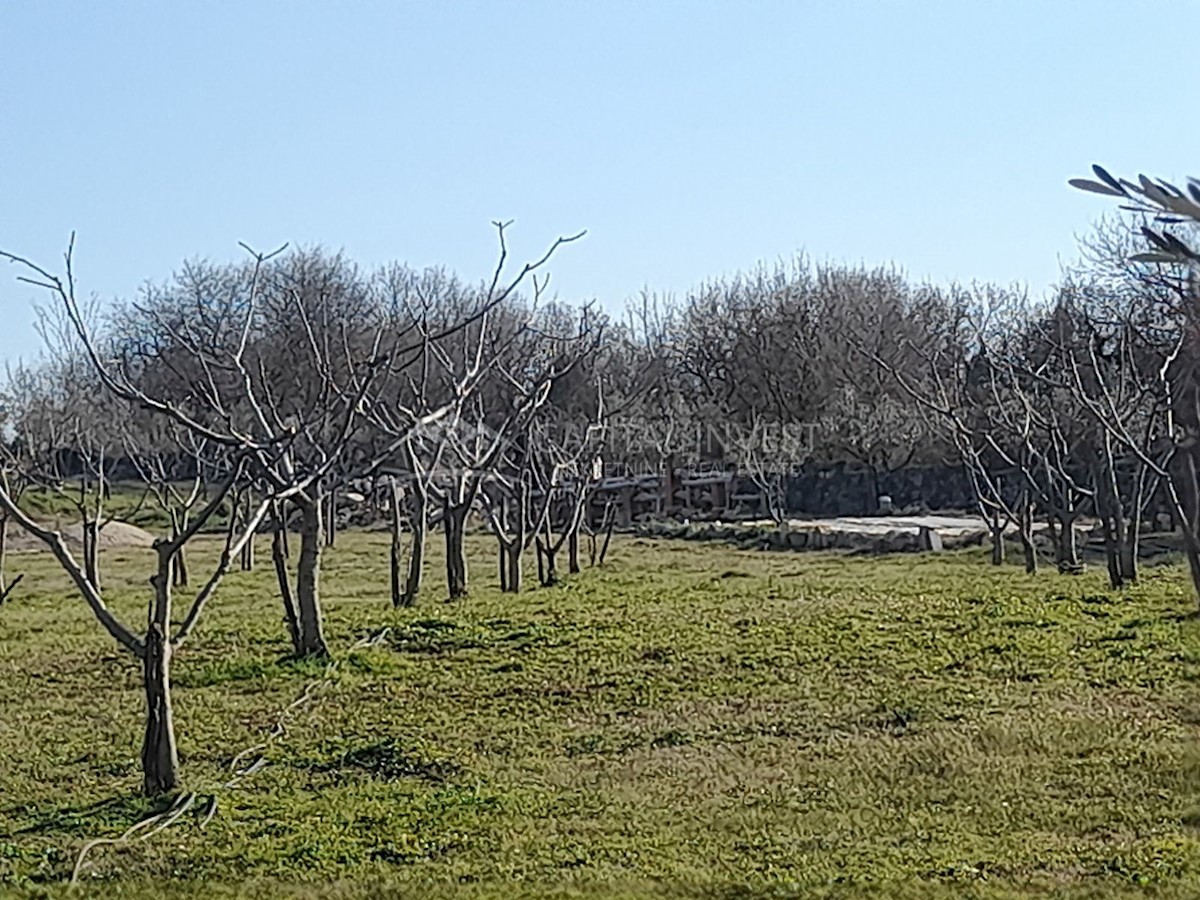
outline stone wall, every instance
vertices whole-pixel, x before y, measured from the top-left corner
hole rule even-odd
[[[794,526],[782,528],[764,524],[737,522],[644,522],[636,527],[636,533],[643,536],[698,541],[716,541],[729,543],[743,549],[775,551],[837,550],[870,555],[937,551],[980,544],[985,536],[985,530],[961,531],[945,537],[933,529],[909,527],[870,532],[848,528],[830,528],[818,526]]]
[[[902,509],[921,506],[931,510],[975,510],[975,500],[969,479],[961,466],[912,467],[876,476],[871,472],[837,466],[826,469],[802,472],[788,477],[786,482],[787,512],[798,515],[843,516],[873,515],[880,512],[878,501],[879,496],[891,496],[893,508]]]

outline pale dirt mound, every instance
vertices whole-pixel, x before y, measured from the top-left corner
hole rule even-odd
[[[114,520],[102,528],[99,535],[100,550],[138,548],[150,548],[156,538],[153,534],[135,525]],[[9,524],[8,549],[15,551],[29,551],[46,549],[44,544],[14,524]],[[47,522],[41,523],[49,527],[56,527],[61,531],[69,546],[75,549],[82,546],[82,526],[78,523],[64,523]]]

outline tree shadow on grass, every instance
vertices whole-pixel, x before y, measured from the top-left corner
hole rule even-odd
[[[1168,612],[1155,616],[1146,616],[1123,622],[1121,628],[1132,631],[1143,628],[1152,627],[1159,624],[1170,623],[1180,624],[1200,620],[1200,610]]]
[[[73,837],[90,836],[128,827],[147,817],[164,811],[175,802],[175,797],[148,798],[134,794],[120,794],[85,805],[61,805],[44,810],[33,810],[26,806],[14,806],[0,811],[5,817],[26,818],[27,824],[11,833],[12,836],[58,834]]]
[[[394,781],[404,778],[412,778],[432,784],[446,784],[456,779],[464,773],[463,767],[452,760],[443,758],[430,758],[417,751],[406,751],[397,739],[389,738],[376,743],[345,750],[325,760],[296,761],[295,766],[316,773],[346,776],[349,772],[357,772],[375,780]]]
[[[297,658],[289,653],[274,660],[258,659],[216,659],[183,669],[172,677],[172,688],[181,690],[217,687],[221,686],[242,691],[256,691],[269,684],[280,684],[301,679],[323,676],[327,661],[315,658]]]

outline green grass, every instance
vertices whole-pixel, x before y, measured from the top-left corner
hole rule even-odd
[[[186,787],[218,800],[218,814],[202,828],[199,812],[146,842],[95,850],[82,887],[94,896],[165,896],[213,897],[564,896],[849,897],[1200,896],[1200,625],[1180,567],[1152,567],[1133,591],[1112,593],[1098,570],[1074,577],[991,568],[976,551],[876,559],[820,554],[760,554],[709,544],[620,539],[607,566],[516,597],[497,592],[489,540],[472,542],[472,595],[463,603],[442,603],[436,555],[418,608],[394,613],[387,600],[385,537],[355,533],[328,554],[322,587],[335,666],[290,662],[269,568],[230,577],[175,665],[175,705]],[[11,605],[0,608],[0,893],[60,896],[80,845],[91,837],[116,836],[156,807],[137,796],[141,698],[136,667],[102,633],[44,555],[25,555],[9,567],[29,574]],[[149,558],[133,550],[105,558],[113,604],[134,622],[143,618]],[[233,755],[266,739],[280,712],[309,690],[266,753],[271,765],[227,789]],[[368,650],[348,648],[386,625],[389,635]]]

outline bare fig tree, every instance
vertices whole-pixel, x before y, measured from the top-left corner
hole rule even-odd
[[[409,570],[409,587],[402,593],[392,588],[404,606],[413,602],[423,554],[424,532],[431,501],[439,505],[446,544],[447,589],[450,600],[467,595],[467,569],[464,543],[467,519],[476,503],[481,486],[507,445],[511,428],[544,400],[545,386],[538,380],[531,389],[525,380],[528,373],[502,369],[516,341],[528,332],[528,314],[519,301],[521,287],[530,285],[534,309],[549,281],[541,271],[559,248],[582,237],[582,233],[557,239],[541,257],[525,264],[514,274],[508,271],[507,223],[495,222],[501,253],[489,281],[477,289],[468,289],[433,272],[414,279],[394,270],[381,278],[395,316],[414,323],[414,352],[389,371],[384,393],[372,398],[366,414],[380,441],[368,464],[356,467],[357,477],[371,476],[403,454],[415,509],[413,549]],[[515,386],[517,393],[501,392],[511,405],[499,405],[489,383]],[[393,502],[393,521],[399,522],[399,511]]]
[[[140,633],[120,620],[107,605],[102,592],[73,555],[60,533],[37,523],[23,511],[5,489],[0,488],[0,507],[15,523],[46,546],[75,585],[97,620],[113,639],[140,662],[146,705],[146,715],[141,754],[144,793],[151,796],[173,790],[177,784],[179,767],[174,725],[170,674],[173,655],[194,630],[210,598],[230,568],[230,562],[266,510],[263,503],[250,527],[239,532],[227,530],[219,560],[200,589],[195,593],[179,625],[173,630],[173,566],[179,550],[201,531],[234,490],[244,465],[244,459],[234,462],[213,496],[182,532],[155,542],[156,568],[150,580],[152,589],[146,629]]]
[[[537,470],[536,449],[527,438],[515,453],[508,454],[502,465],[497,466],[496,476],[481,491],[481,501],[491,529],[498,542],[498,569],[501,592],[516,593],[521,592],[523,580],[522,556],[540,533],[550,509],[553,493],[543,490],[538,500],[534,501],[534,486]]]
[[[1017,404],[1018,412],[1000,412],[1000,406],[1012,403],[992,363],[993,346],[1011,332],[1023,306],[1022,299],[1008,291],[982,287],[969,296],[954,289],[942,297],[942,328],[928,331],[920,343],[910,338],[890,343],[851,331],[847,333],[853,350],[889,374],[953,445],[972,485],[977,508],[989,531],[992,564],[1005,562],[1005,534],[1015,524],[1022,546],[1026,572],[1037,570],[1037,553],[1033,538],[1036,514],[1030,452],[1032,427],[1023,404]],[[1029,425],[1029,431],[1020,431],[1019,424]]]

